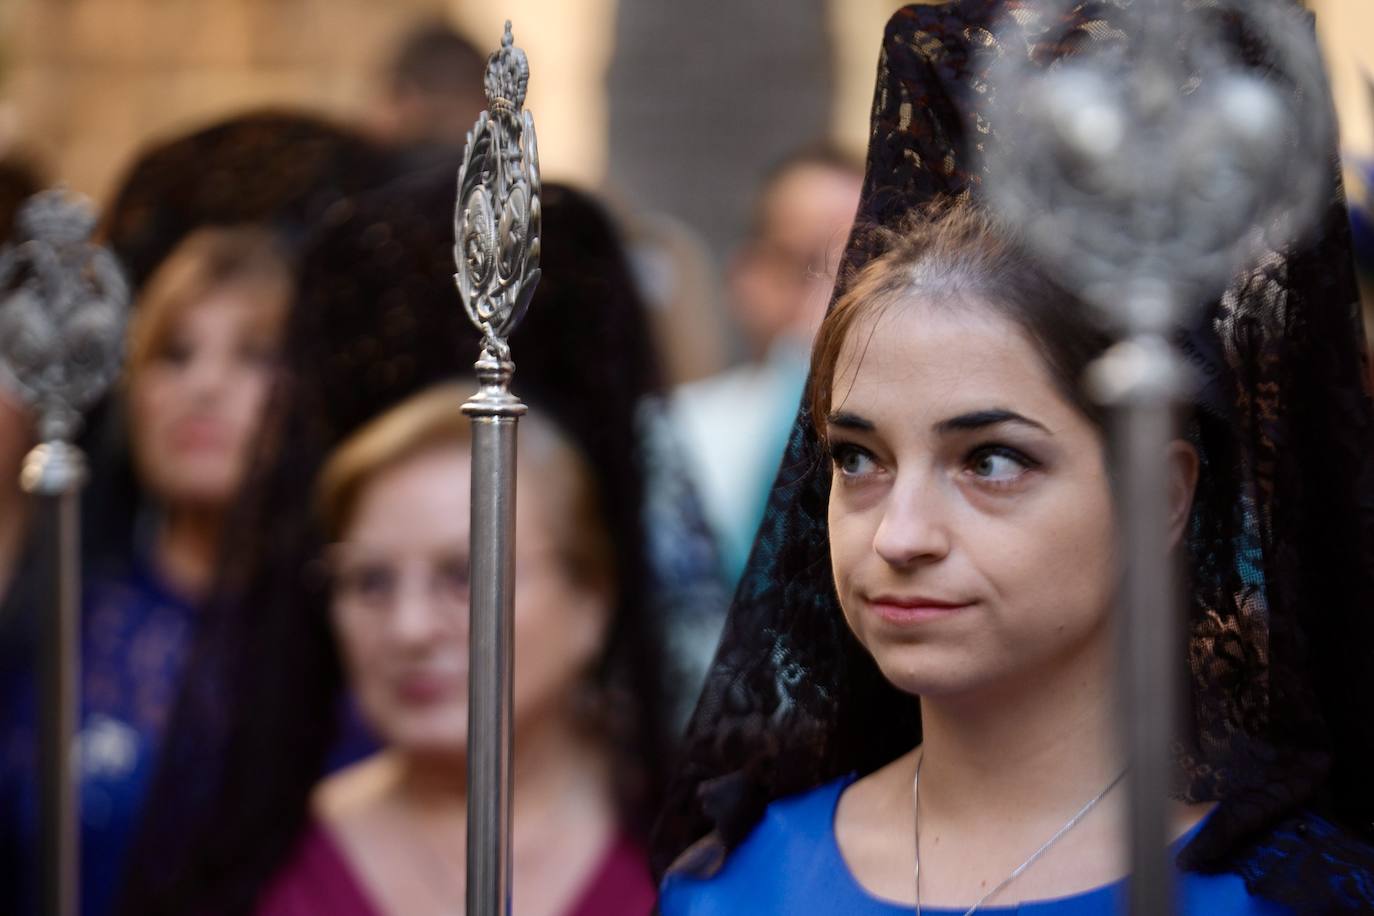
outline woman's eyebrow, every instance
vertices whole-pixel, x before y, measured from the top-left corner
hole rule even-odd
[[[827,418],[827,425],[838,428],[859,431],[870,432],[875,430],[874,423],[856,414],[844,411],[839,411],[830,414]]]
[[[934,429],[939,434],[945,434],[982,429],[991,426],[1008,423],[1014,423],[1028,426],[1042,431],[1048,434],[1050,430],[1042,424],[1011,410],[1003,408],[991,408],[961,414],[942,420],[935,425]]]

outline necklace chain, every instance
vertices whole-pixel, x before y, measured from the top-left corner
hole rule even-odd
[[[998,884],[986,893],[964,912],[964,916],[970,916],[986,901],[1004,889],[1028,869],[1058,841],[1074,827],[1119,784],[1126,774],[1128,768],[1123,768],[1102,790],[1082,807],[1045,842]],[[916,916],[921,916],[920,879],[920,840],[919,795],[920,772],[924,757],[923,749],[917,762],[913,779],[913,806],[915,830],[915,858],[914,871]]]

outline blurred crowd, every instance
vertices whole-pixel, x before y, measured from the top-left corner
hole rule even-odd
[[[454,181],[466,132],[482,108],[486,56],[442,24],[423,24],[395,50],[376,107],[346,125],[307,111],[251,111],[158,143],[137,155],[100,220],[98,238],[118,256],[134,292],[121,377],[81,429],[92,475],[83,493],[80,703],[81,899],[84,914],[249,911],[272,914],[452,913],[463,909],[470,435],[462,413],[478,342],[451,283]],[[557,183],[544,185],[543,276],[527,319],[514,336],[515,390],[532,408],[521,426],[516,537],[514,883],[521,915],[647,913],[655,897],[644,850],[674,743],[690,712],[796,415],[815,334],[858,203],[863,165],[821,143],[796,150],[757,181],[750,230],[718,279],[698,240],[680,225]],[[36,572],[33,515],[18,472],[38,436],[31,407],[0,372],[0,913],[38,911],[38,633],[51,596]],[[45,183],[41,162],[0,162],[0,233],[18,243],[18,207]],[[729,320],[714,313],[708,291],[722,279]]]
[[[377,105],[346,124],[309,111],[253,110],[154,144],[136,156],[100,219],[97,238],[117,255],[134,292],[120,380],[86,416],[79,441],[92,471],[82,495],[82,590],[79,746],[82,912],[89,915],[251,911],[272,916],[461,913],[465,890],[470,428],[459,407],[471,391],[479,341],[453,289],[453,191],[466,133],[484,106],[486,56],[446,26],[428,23],[407,35],[385,68]],[[757,178],[749,228],[718,277],[703,243],[679,223],[563,184],[544,185],[542,277],[527,319],[512,338],[516,392],[531,408],[520,426],[515,606],[514,888],[520,916],[642,916],[654,906],[646,843],[676,742],[690,714],[797,416],[815,332],[829,300],[864,182],[863,164],[820,141],[796,150]],[[0,914],[39,912],[39,629],[51,601],[19,468],[37,440],[34,414],[0,364]],[[0,163],[0,238],[19,243],[19,207],[46,184],[42,164],[15,155]],[[1374,287],[1373,180],[1351,189],[1355,236],[1365,288]],[[724,287],[728,314],[714,312],[714,287]]]

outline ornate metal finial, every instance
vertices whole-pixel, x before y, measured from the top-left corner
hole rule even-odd
[[[1182,632],[1174,594],[1175,571],[1162,545],[1168,543],[1166,448],[1175,434],[1172,407],[1183,398],[1186,371],[1166,335],[1194,309],[1216,294],[1260,251],[1282,247],[1300,233],[1324,205],[1332,133],[1321,65],[1309,21],[1292,0],[1026,0],[995,47],[1018,49],[990,61],[991,125],[995,138],[986,144],[986,195],[998,215],[1019,229],[1061,282],[1093,303],[1123,339],[1091,366],[1086,381],[1093,397],[1114,408],[1113,439],[1123,546],[1118,677],[1123,741],[1128,752],[1131,876],[1127,891],[1129,913],[1156,916],[1175,911],[1166,803],[1176,774],[1171,757]],[[1027,21],[1045,27],[1037,45],[1079,49],[1047,67],[1043,55],[1024,53]],[[1237,35],[1249,53],[1264,53],[1261,67],[1241,58]]]
[[[512,370],[507,338],[523,317],[540,277],[540,181],[533,118],[523,107],[530,69],[524,52],[514,45],[511,24],[507,21],[500,49],[491,55],[484,83],[490,110],[482,112],[470,133],[459,173],[455,225],[455,280],[469,317],[483,335],[483,357],[477,368],[484,385],[504,388]]]
[[[1322,206],[1332,131],[1321,62],[1304,13],[1290,0],[1248,0],[1209,6],[1173,0],[1108,0],[1087,13],[1081,0],[1046,0],[1034,5],[1044,23],[1058,23],[1064,34],[1050,30],[1040,38],[1048,46],[1073,44],[1070,33],[1085,16],[1106,19],[1114,39],[1100,38],[1048,68],[1024,54],[1005,54],[989,66],[995,101],[992,128],[1000,139],[987,145],[987,195],[999,216],[1020,229],[1058,275],[1122,329],[1160,329],[1220,291],[1257,251],[1286,244],[1314,219]],[[1233,41],[1223,40],[1222,29],[1238,30],[1261,41],[1267,55],[1264,69],[1244,66]]]
[[[529,75],[526,54],[514,46],[511,22],[507,21],[499,50],[490,58],[484,83],[490,111],[494,113],[514,114],[523,107]]]
[[[482,352],[475,366],[480,388],[461,408],[472,420],[471,513],[471,595],[469,615],[469,700],[467,911],[472,916],[506,916],[510,913],[512,709],[514,557],[517,421],[527,408],[509,389],[513,369],[507,339],[527,309],[540,276],[540,181],[532,115],[523,109],[529,70],[524,53],[515,46],[509,21],[499,49],[490,58],[485,80],[489,110],[482,112],[468,137],[459,175],[455,220],[455,280],[469,316],[482,335]]]
[[[17,221],[22,241],[0,252],[0,383],[14,390],[37,414],[39,438],[50,452],[72,439],[80,427],[82,412],[95,402],[116,377],[121,361],[129,288],[112,253],[88,240],[96,221],[88,204],[58,188],[35,195],[23,206]]]

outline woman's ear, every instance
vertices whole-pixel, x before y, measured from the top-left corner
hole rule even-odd
[[[1191,443],[1178,438],[1169,444],[1166,457],[1169,465],[1169,535],[1168,546],[1170,550],[1174,549],[1182,539],[1191,514],[1191,508],[1199,476],[1200,462],[1196,448]]]

